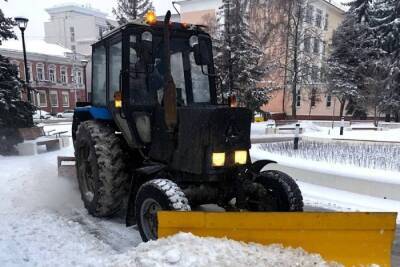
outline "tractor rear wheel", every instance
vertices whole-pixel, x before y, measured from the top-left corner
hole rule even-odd
[[[135,203],[135,216],[140,233],[143,241],[156,240],[158,236],[157,231],[158,229],[157,212],[163,210],[190,211],[190,207],[188,201],[183,192],[174,182],[164,179],[155,179],[157,180],[152,180],[142,185],[138,191]]]
[[[252,211],[266,211],[289,212],[303,211],[303,200],[301,192],[296,182],[288,175],[282,172],[273,170],[270,170],[259,173],[261,174],[256,178],[255,182],[261,186],[258,190],[248,197],[248,209]]]
[[[110,216],[119,211],[122,206],[123,201],[128,192],[129,176],[125,163],[125,159],[121,139],[115,135],[115,131],[110,127],[103,123],[92,121],[85,121],[80,124],[76,135],[75,146],[75,152],[78,181],[82,199],[86,208],[91,215],[98,217],[105,217]]]

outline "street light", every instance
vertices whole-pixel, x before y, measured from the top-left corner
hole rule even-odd
[[[81,62],[82,66],[83,64],[84,70],[84,81],[85,97],[85,102],[88,102],[87,84],[86,68],[89,61],[85,59],[82,59]]]
[[[31,102],[31,96],[30,92],[29,81],[30,79],[28,70],[27,65],[26,49],[25,44],[24,31],[26,30],[27,26],[29,20],[27,18],[23,17],[15,17],[15,21],[16,21],[18,26],[21,31],[22,40],[23,48],[24,63],[25,79],[27,87],[27,94],[28,102]]]

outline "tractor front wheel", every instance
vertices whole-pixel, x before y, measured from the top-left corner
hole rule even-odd
[[[296,182],[291,177],[284,173],[279,171],[270,170],[259,173],[261,174],[255,180],[258,189],[253,191],[252,194],[247,196],[247,202],[248,210],[253,211],[265,211],[290,212],[303,211],[303,200],[301,192]]]
[[[174,182],[164,179],[155,179],[157,180],[152,180],[142,185],[138,191],[135,203],[135,215],[140,233],[143,241],[156,240],[158,237],[157,231],[158,229],[157,212],[163,210],[190,211],[190,207],[188,201],[183,192]]]

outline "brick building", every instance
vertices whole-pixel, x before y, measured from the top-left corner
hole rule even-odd
[[[85,101],[85,82],[86,78],[85,71],[85,64],[81,61],[85,58],[78,54],[74,54],[69,50],[54,44],[49,44],[43,41],[35,40],[27,40],[26,42],[28,69],[30,81],[29,82],[31,89],[31,98],[34,105],[39,108],[53,114],[74,108],[77,101]],[[0,45],[0,54],[9,58],[10,62],[14,64],[18,67],[19,75],[22,80],[25,80],[25,74],[21,40],[10,40]],[[23,99],[27,99],[26,92],[24,92]]]
[[[311,82],[298,84],[297,98],[292,100],[291,87],[288,81],[289,74],[283,70],[289,68],[291,52],[287,50],[287,11],[281,9],[282,0],[273,1],[253,1],[251,7],[251,19],[250,23],[256,35],[261,34],[263,25],[267,22],[274,24],[273,30],[266,44],[266,63],[270,73],[266,74],[265,81],[266,85],[275,89],[271,95],[271,100],[262,109],[276,115],[281,118],[292,116],[291,106],[294,100],[296,104],[296,111],[298,119],[330,119],[339,115],[340,107],[338,100],[327,92],[327,85],[324,76],[323,68],[328,57],[333,34],[343,19],[344,13],[340,1],[322,0],[306,0],[306,17],[302,27],[304,29],[316,28],[320,33],[318,37],[311,36],[300,46],[299,53],[310,53],[315,60],[309,68]],[[223,0],[182,0],[178,2],[181,8],[181,22],[209,25],[214,23]],[[273,68],[279,61],[280,68]]]

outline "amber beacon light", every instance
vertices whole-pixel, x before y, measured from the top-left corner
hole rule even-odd
[[[145,16],[145,21],[147,24],[152,25],[156,24],[157,20],[156,13],[153,11],[148,11]]]

